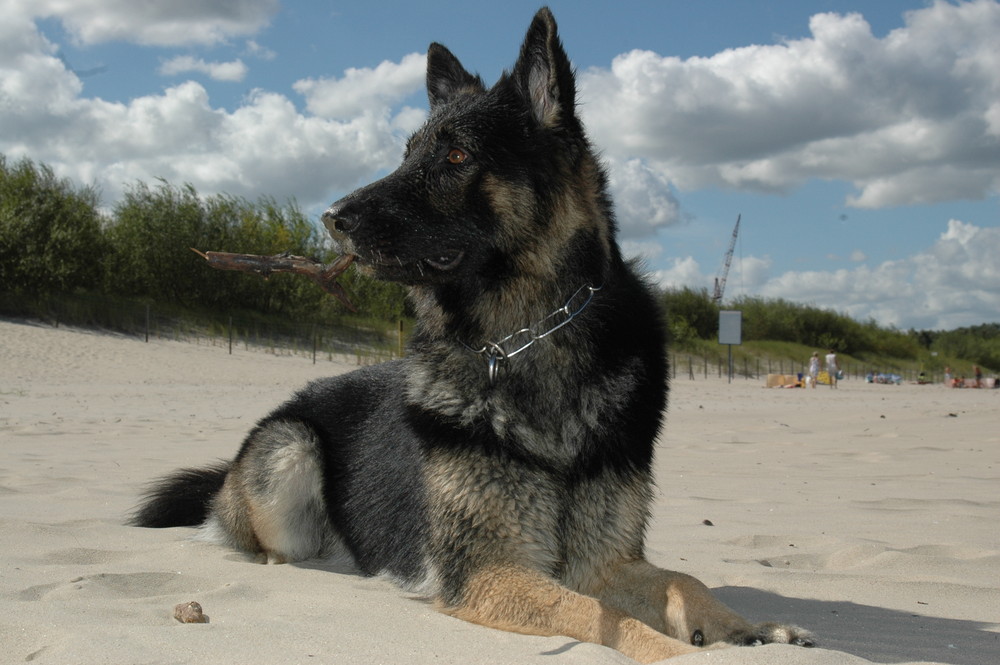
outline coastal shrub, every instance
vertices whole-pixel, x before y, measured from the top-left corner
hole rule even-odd
[[[4,291],[17,294],[36,295],[96,287],[100,283],[105,245],[101,227],[102,219],[98,211],[98,193],[93,187],[76,187],[69,180],[58,178],[50,167],[24,159],[10,165],[4,156],[0,154],[0,282]]]

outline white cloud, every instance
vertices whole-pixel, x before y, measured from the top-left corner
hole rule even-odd
[[[340,122],[300,114],[291,101],[279,94],[256,91],[233,113],[211,107],[205,88],[195,82],[186,82],[156,95],[143,97],[121,104],[92,100],[77,104],[58,131],[49,130],[44,147],[36,145],[29,156],[56,166],[60,174],[84,182],[96,180],[105,184],[105,194],[116,201],[123,186],[137,180],[150,181],[159,176],[176,183],[190,182],[203,194],[222,192],[254,198],[263,192],[282,192],[310,206],[329,202],[316,199],[357,185],[358,177],[395,164],[399,151],[388,111]]]
[[[396,165],[401,148],[400,133],[411,130],[424,114],[407,108],[395,113],[389,105],[399,94],[368,94],[365,112],[335,120],[301,113],[285,95],[253,90],[234,111],[213,107],[204,86],[190,81],[122,103],[84,97],[81,81],[57,56],[57,49],[39,31],[34,21],[41,7],[16,2],[0,24],[0,147],[0,151],[12,160],[24,156],[51,165],[59,176],[99,186],[107,203],[118,200],[124,187],[139,180],[149,182],[158,176],[175,183],[191,183],[202,194],[222,192],[254,198],[260,194],[280,192],[282,196],[293,196],[307,207],[327,204],[326,197],[357,186],[359,180]],[[238,78],[243,63],[206,63],[193,58],[180,58],[164,64],[164,74],[198,70],[216,78]],[[92,18],[93,25],[121,16],[119,4],[109,2],[103,19]],[[376,72],[412,69],[412,56],[403,65],[387,64]],[[63,7],[52,0],[46,6],[50,11],[61,6],[66,16],[75,14],[77,5]],[[190,3],[181,5],[176,16],[195,15]],[[244,14],[268,5],[247,3]],[[393,84],[398,91],[398,75]]]
[[[756,290],[762,295],[809,303],[847,313],[860,320],[873,318],[882,325],[894,325],[902,328],[943,329],[976,324],[995,318],[1000,307],[1000,227],[985,228],[957,220],[950,220],[945,231],[930,248],[904,259],[884,262],[876,266],[860,265],[854,268],[834,271],[788,272],[768,281]]]
[[[427,117],[427,110],[408,107],[404,107],[392,118],[392,126],[393,130],[404,136],[408,136],[417,130],[425,121]]]
[[[770,257],[759,257],[749,256],[739,258],[738,263],[733,265],[727,283],[727,292],[732,293],[756,293],[769,281],[773,262]]]
[[[718,185],[758,192],[785,192],[811,178],[845,180],[859,190],[846,203],[866,208],[984,197],[1000,194],[1000,50],[996,47],[1000,26],[1000,4],[987,0],[954,4],[942,2],[905,14],[905,25],[879,40],[861,15],[818,14],[810,20],[811,37],[779,44],[726,50],[711,57],[682,60],[639,50],[616,57],[610,68],[583,71],[580,84],[584,115],[595,141],[620,163],[639,157],[682,190]]]
[[[85,44],[120,41],[145,45],[168,46],[195,44],[210,45],[224,42],[233,36],[254,34],[268,22],[279,6],[278,0],[241,0],[218,2],[205,2],[201,0],[171,0],[167,2],[137,2],[133,0],[7,0],[15,6],[30,7],[31,15],[40,17],[53,16],[58,18],[78,42]]]
[[[670,182],[664,175],[649,167],[642,159],[631,159],[622,161],[612,158],[605,159],[609,169],[609,185],[613,192],[616,212],[620,226],[622,240],[639,241],[652,235],[659,228],[673,224],[680,220],[680,205],[670,186]]]
[[[37,31],[30,12],[19,13],[12,11],[4,14],[4,19],[0,24],[0,100],[4,101],[0,109],[9,107],[13,113],[19,115],[30,108],[53,109],[68,106],[81,93],[82,86],[78,78],[67,70],[63,62],[56,55],[58,48]],[[15,135],[19,129],[4,122],[5,136]],[[23,118],[29,122],[33,118]]]
[[[670,267],[652,272],[650,276],[656,283],[665,288],[681,288],[686,286],[696,289],[701,289],[711,282],[711,278],[703,274],[696,260],[690,257],[672,259]]]
[[[756,257],[750,256],[740,258],[732,264],[724,286],[724,299],[729,300],[736,296],[756,292],[769,282],[772,264],[770,257]],[[706,288],[711,294],[717,279],[721,279],[722,265],[718,266],[718,272],[711,274],[704,274],[694,257],[674,258],[669,268],[652,272],[652,280],[666,288],[675,288],[688,287],[696,290]]]
[[[341,78],[304,79],[296,82],[292,87],[305,97],[307,109],[315,115],[330,118],[346,118],[366,114],[373,108],[379,108],[394,104],[421,88],[424,83],[426,67],[426,55],[414,53],[404,56],[400,63],[384,61],[374,68],[351,68],[346,70]]]
[[[268,61],[274,60],[277,56],[276,52],[260,44],[254,40],[247,40],[244,51],[247,56],[253,57],[261,60]]]
[[[199,72],[207,75],[212,79],[220,81],[243,81],[249,68],[239,59],[228,62],[207,62],[202,59],[191,56],[177,56],[162,63],[158,73],[167,76],[173,76],[189,72]]]

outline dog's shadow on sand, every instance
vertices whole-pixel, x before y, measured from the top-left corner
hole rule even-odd
[[[985,665],[985,654],[996,653],[1000,646],[1000,633],[988,631],[988,622],[949,619],[843,601],[826,601],[787,597],[749,587],[722,587],[713,589],[713,594],[734,610],[753,621],[773,621],[798,625],[813,631],[821,648],[848,653],[878,663],[898,663],[916,661],[929,661],[959,665]],[[292,565],[364,578],[368,577],[349,562],[337,560],[319,562],[299,562]],[[573,643],[551,653],[558,653],[573,647]]]
[[[790,598],[748,587],[722,587],[713,590],[714,594],[732,609],[754,621],[776,621],[796,624],[815,632],[819,647],[850,653],[878,663],[893,663],[913,661],[933,661],[958,665],[983,665],[985,654],[998,652],[1000,648],[1000,634],[986,630],[988,623],[964,620],[947,619],[849,602],[838,602]]]

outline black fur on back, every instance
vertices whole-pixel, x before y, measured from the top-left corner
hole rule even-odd
[[[143,496],[140,508],[131,516],[129,523],[134,526],[157,528],[200,525],[206,520],[211,502],[222,486],[230,466],[230,462],[221,462],[215,465],[198,469],[182,469],[150,484]]]

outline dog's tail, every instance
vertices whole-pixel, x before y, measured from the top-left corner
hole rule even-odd
[[[139,507],[130,518],[128,523],[134,526],[157,528],[200,525],[206,520],[212,500],[221,488],[230,467],[230,462],[224,462],[204,469],[182,469],[151,484],[147,490]]]

